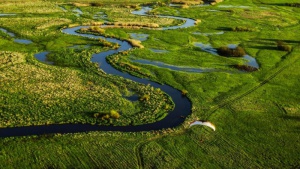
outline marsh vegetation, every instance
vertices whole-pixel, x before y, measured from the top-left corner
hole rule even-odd
[[[8,0],[0,3],[0,12],[13,15],[0,15],[0,27],[14,34],[17,38],[31,40],[30,44],[16,43],[9,34],[0,30],[0,127],[2,128],[50,124],[83,123],[97,125],[120,126],[136,126],[159,121],[165,118],[174,107],[172,99],[159,89],[105,73],[98,64],[91,62],[92,54],[107,51],[116,50],[119,46],[105,40],[93,39],[61,33],[63,28],[81,25],[87,25],[92,27],[80,31],[131,41],[130,33],[149,35],[146,40],[137,43],[143,47],[117,53],[107,58],[108,62],[114,67],[129,74],[172,86],[182,92],[182,97],[189,99],[192,104],[191,115],[187,117],[182,125],[157,131],[131,133],[98,131],[86,133],[68,134],[55,134],[36,136],[1,138],[0,168],[58,168],[240,168],[296,168],[300,166],[299,151],[300,147],[299,120],[299,85],[300,50],[299,29],[300,11],[296,0],[268,0],[250,1],[228,0],[214,6],[192,6],[201,1],[172,1],[190,6],[181,8],[169,6],[167,1],[153,2],[149,0],[115,1],[105,0],[98,2],[87,0],[59,0],[39,1]],[[132,62],[132,58],[142,59],[161,62],[170,65],[218,69],[224,71],[199,73],[176,71],[155,66]],[[184,22],[175,18],[163,18],[158,15],[200,19],[201,23],[182,29],[165,30],[143,29],[148,25],[157,25],[161,28],[175,26]],[[190,122],[198,119],[211,121],[219,129],[214,132],[202,127],[186,128]],[[221,57],[194,46],[195,42],[209,44],[219,50],[214,51],[227,57]],[[245,65],[245,60],[239,57],[247,53],[259,62],[259,70]],[[146,3],[152,5],[151,16],[133,15],[132,11],[142,8]],[[36,60],[33,54],[48,51],[47,59],[51,60],[55,65],[49,65]],[[92,18],[99,12],[104,12],[108,18]],[[135,95],[139,98],[131,102],[123,96]],[[229,48],[227,44],[239,44],[238,50]],[[111,27],[98,27],[107,21],[111,23]],[[167,52],[156,53],[148,49],[168,50]],[[75,45],[83,46],[89,44],[88,48],[69,48]],[[82,10],[82,14],[76,15],[74,9]],[[239,73],[237,69],[246,70],[251,72]],[[206,32],[210,34],[192,34],[195,32]]]

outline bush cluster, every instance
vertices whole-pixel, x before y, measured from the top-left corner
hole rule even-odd
[[[232,28],[231,27],[232,31],[239,32],[252,32],[255,30],[252,28],[245,27],[239,26],[237,26]]]
[[[146,94],[142,96],[141,96],[139,100],[142,101],[149,101],[150,97],[150,95]]]
[[[116,119],[120,118],[120,114],[115,110],[111,110],[110,113],[94,113],[94,117],[96,118],[100,118],[99,117],[103,120],[107,120],[111,118]]]
[[[225,46],[218,48],[217,51],[219,55],[229,57],[241,57],[245,55],[246,53],[244,49],[240,47],[239,46],[234,49],[230,48],[226,46]]]
[[[92,26],[90,27],[89,27],[88,31],[89,29],[89,31],[101,34],[104,34],[105,33],[105,29],[103,29],[98,26]]]
[[[103,4],[99,2],[91,2],[90,5],[93,6],[103,6]]]
[[[233,65],[233,67],[238,69],[239,70],[250,72],[257,71],[258,69],[258,68],[246,65]]]
[[[282,41],[277,41],[277,46],[278,50],[286,51],[290,52],[292,49],[292,47],[286,44]]]
[[[182,91],[181,89],[181,94],[184,96],[188,94],[188,91],[184,89]]]

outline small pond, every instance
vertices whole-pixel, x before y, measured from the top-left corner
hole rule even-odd
[[[136,33],[129,33],[131,39],[136,39],[137,40],[144,41],[148,39],[149,35],[148,34]]]
[[[39,52],[41,53],[34,54],[34,57],[38,60],[44,63],[52,65],[53,63],[54,65],[54,62],[48,61],[46,56],[51,52]]]
[[[162,62],[156,61],[151,61],[143,59],[135,59],[137,60],[132,60],[132,62],[134,62],[142,64],[146,64],[160,67],[161,68],[165,68],[170,69],[176,71],[192,72],[197,73],[212,72],[213,70],[214,69],[197,68],[190,67],[178,66],[166,64]]]
[[[170,52],[168,50],[156,49],[150,48],[151,51],[155,53],[165,53]]]
[[[14,43],[15,42],[23,44],[29,44],[34,43],[30,40],[24,39],[14,39]]]
[[[15,37],[15,34],[8,31],[6,29],[0,28],[0,32],[1,31],[7,34],[11,37]]]
[[[212,54],[215,55],[219,56],[218,51],[217,53],[217,49],[212,47],[211,44],[204,44],[199,42],[195,42],[197,43],[194,43],[194,45],[202,49],[202,50]],[[259,64],[257,62],[255,58],[251,57],[252,56],[245,54],[242,58],[248,61],[246,64],[247,66],[256,67],[254,68],[259,68]],[[228,48],[234,49],[239,45],[234,44],[230,44],[226,46],[230,47]]]
[[[14,39],[14,43],[15,42],[23,44],[29,44],[34,43],[30,40],[24,39]],[[1,31],[7,34],[11,37],[14,38],[15,36],[15,34],[6,30],[7,29],[0,28],[0,32]]]

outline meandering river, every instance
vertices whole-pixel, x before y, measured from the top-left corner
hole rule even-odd
[[[79,124],[53,124],[47,125],[29,126],[6,128],[0,128],[0,137],[22,136],[33,135],[38,135],[56,133],[74,133],[78,132],[99,131],[112,131],[135,132],[144,131],[159,130],[167,128],[172,128],[177,126],[183,123],[185,119],[191,112],[191,108],[192,106],[190,101],[187,97],[183,97],[180,91],[170,86],[166,85],[159,84],[146,79],[139,78],[131,75],[127,73],[122,72],[114,68],[106,62],[106,57],[117,53],[120,51],[130,50],[133,46],[128,43],[127,41],[123,41],[115,38],[106,38],[102,36],[93,35],[89,34],[83,34],[76,32],[78,30],[82,28],[86,28],[88,26],[78,26],[76,27],[63,29],[62,32],[68,34],[90,38],[103,39],[110,42],[119,44],[119,48],[115,50],[111,50],[93,54],[91,61],[94,62],[100,63],[102,70],[109,74],[120,76],[127,79],[133,80],[133,81],[147,85],[148,84],[156,88],[160,88],[164,92],[168,94],[172,99],[175,105],[174,109],[168,113],[166,117],[160,121],[152,123],[140,125],[132,126],[107,126],[101,125]],[[186,18],[167,16],[159,16],[162,17],[167,17],[184,20],[186,22],[182,25],[162,28],[166,30],[171,29],[176,29],[195,25],[195,20],[190,19]],[[42,61],[46,61],[46,56],[48,53],[47,51],[36,54],[35,56],[38,60]],[[146,15],[146,12],[152,8],[145,7],[141,10],[133,14],[140,15]],[[50,61],[45,63],[52,64]]]
[[[80,124],[53,124],[47,125],[29,126],[6,128],[0,128],[0,137],[22,136],[33,135],[39,135],[55,133],[72,133],[94,131],[111,131],[134,132],[144,131],[159,130],[167,128],[172,128],[177,126],[183,123],[185,119],[191,112],[192,105],[190,101],[187,97],[183,97],[180,91],[172,87],[167,85],[159,84],[148,79],[144,79],[133,76],[127,73],[122,72],[114,68],[106,62],[106,57],[117,53],[121,51],[129,50],[134,47],[130,43],[114,38],[108,38],[101,36],[89,34],[83,34],[76,32],[82,28],[86,28],[89,26],[78,26],[76,27],[63,29],[62,32],[68,34],[76,36],[80,36],[88,38],[104,39],[110,42],[119,44],[119,48],[114,50],[110,50],[99,53],[93,54],[91,61],[99,63],[101,69],[108,74],[116,75],[143,84],[147,85],[149,84],[156,88],[160,88],[164,92],[168,94],[172,99],[175,105],[174,109],[168,113],[166,117],[160,121],[152,123],[140,125],[132,126],[108,126],[102,125]],[[160,17],[164,17],[183,20],[185,22],[181,25],[177,26],[173,26],[161,28],[161,30],[166,30],[184,28],[194,26],[196,22],[195,20],[188,18],[179,17],[171,16],[158,16]],[[35,54],[36,59],[37,59],[48,64],[54,64],[46,60],[46,55],[50,52],[46,51],[39,53]],[[143,7],[141,10],[132,12],[133,14],[138,15],[143,15],[148,16],[147,12],[152,9],[148,7]],[[204,72],[206,71],[200,70],[198,70]],[[4,29],[1,31],[5,31]]]

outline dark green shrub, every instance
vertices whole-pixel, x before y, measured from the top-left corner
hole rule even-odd
[[[100,113],[95,113],[92,115],[96,118],[98,118],[100,115]]]
[[[98,2],[91,2],[90,5],[93,6],[103,6],[103,4]]]
[[[184,89],[181,91],[182,96],[183,95],[184,96],[188,94],[188,91]]]
[[[233,28],[232,27],[232,31],[239,32],[250,32],[255,31],[253,30],[255,29],[246,27],[238,26]]]
[[[286,44],[282,41],[277,41],[277,46],[278,50],[286,51],[290,52],[292,49],[292,47],[291,46]]]
[[[118,119],[120,116],[120,114],[115,110],[111,110],[110,113],[110,117],[115,118],[113,119]]]
[[[259,70],[258,69],[258,68],[246,65],[233,65],[233,67],[238,69],[239,70],[246,71],[247,72],[251,72]]]
[[[287,6],[296,7],[300,7],[300,3],[286,3],[285,5]]]
[[[245,50],[241,47],[238,46],[238,47],[233,50],[233,56],[236,57],[241,57],[245,55],[246,55],[246,54]]]
[[[230,48],[226,46],[225,46],[218,48],[217,51],[219,55],[229,57],[241,57],[245,55],[246,55],[246,53],[244,49],[240,47],[239,46],[233,49],[234,48]]]
[[[150,95],[144,94],[146,95],[144,95],[138,100],[144,101],[148,101],[150,99]]]
[[[102,120],[106,120],[110,118],[111,117],[107,114],[106,114],[102,116]]]

